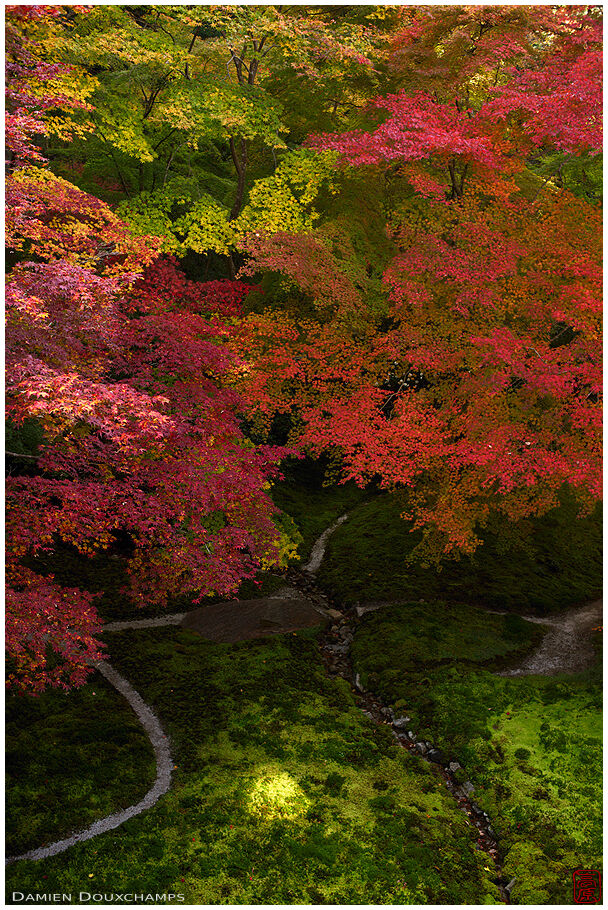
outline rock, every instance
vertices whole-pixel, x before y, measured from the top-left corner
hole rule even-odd
[[[343,655],[347,653],[349,649],[348,644],[338,642],[338,643],[327,645],[327,649],[333,653],[341,654]]]
[[[510,893],[517,881],[517,878],[514,877],[505,887],[505,890],[509,893]]]
[[[410,730],[406,732],[408,736],[412,741],[414,741],[416,737],[414,732]]]
[[[364,690],[363,685],[362,687],[360,675],[358,672],[355,677],[355,682],[354,680],[355,687],[358,691],[363,692]]]
[[[495,831],[491,825],[490,825],[488,826],[487,827],[487,832],[489,836],[495,840],[497,840],[497,836]]]
[[[470,781],[465,781],[462,786],[462,788],[468,797],[473,791],[474,793],[475,788]]]
[[[443,765],[445,761],[445,758],[442,752],[438,749],[433,748],[428,751],[428,757],[430,761],[438,764]]]
[[[428,750],[426,744],[423,742],[417,742],[415,745],[415,749],[422,755],[426,754]]]
[[[373,602],[364,604],[357,603],[355,606],[355,610],[358,618],[360,618],[367,613],[375,611],[389,604],[386,602]]]
[[[343,618],[344,614],[339,611],[332,608],[327,610],[327,615],[333,620],[339,620]]]
[[[202,607],[185,614],[181,626],[210,640],[229,643],[260,638],[318,626],[322,620],[311,601],[302,597],[296,598],[289,597],[259,598],[237,601],[229,601]]]
[[[453,773],[454,773],[459,770],[461,770],[461,765],[457,762],[450,762],[448,765],[448,770]]]
[[[405,728],[411,720],[411,718],[407,716],[398,717],[394,718],[392,722],[394,727],[399,728]]]

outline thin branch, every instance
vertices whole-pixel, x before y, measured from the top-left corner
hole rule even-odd
[[[99,134],[103,140],[108,146],[110,155],[114,163],[117,173],[122,185],[124,191],[128,198],[132,197],[131,196],[128,187],[121,171],[115,156],[111,143],[107,139],[98,127]]]
[[[13,457],[31,459],[38,460],[41,456],[34,455],[30,455],[23,453],[18,453],[7,450],[5,450],[5,454]]]
[[[175,45],[176,42],[174,36],[157,21],[158,27],[165,33],[170,37],[174,45]]]
[[[157,150],[161,144],[169,138],[173,133],[177,131],[177,127],[173,127],[166,136],[162,137],[157,144],[153,146],[153,150]]]

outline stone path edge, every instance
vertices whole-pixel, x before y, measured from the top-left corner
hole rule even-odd
[[[139,802],[103,818],[86,828],[52,844],[32,850],[20,855],[6,858],[6,864],[22,860],[42,860],[62,852],[74,845],[116,828],[128,820],[152,807],[170,789],[172,765],[169,741],[156,715],[127,680],[106,661],[101,661],[94,664],[95,668],[123,695],[137,716],[153,747],[156,761],[156,778],[153,785]]]

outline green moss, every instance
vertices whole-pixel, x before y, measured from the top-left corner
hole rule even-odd
[[[294,467],[288,470],[287,481],[274,484],[272,494],[274,502],[293,519],[303,538],[299,554],[303,559],[308,555],[312,546],[321,533],[341,515],[359,505],[368,495],[353,483],[342,485],[323,486],[320,472],[304,465],[298,469]]]
[[[379,496],[356,507],[350,517],[330,538],[326,556],[319,575],[320,582],[333,597],[345,603],[418,599],[462,601],[503,610],[548,612],[599,596],[602,580],[601,509],[584,519],[577,517],[576,506],[565,489],[561,507],[534,521],[506,525],[495,520],[484,533],[484,542],[472,556],[442,561],[438,566],[424,565],[409,558],[422,537],[420,532],[411,533],[411,526],[400,517],[404,507],[397,496]]]
[[[190,904],[494,903],[499,898],[484,859],[475,849],[471,829],[433,770],[398,748],[391,736],[367,720],[356,707],[348,686],[325,675],[313,631],[231,645],[214,644],[190,633],[171,629],[108,636],[114,662],[154,707],[170,735],[176,768],[172,789],[153,809],[111,832],[40,863],[23,862],[8,868],[7,889],[77,892],[84,886],[95,891],[117,890],[117,883],[129,882],[129,890],[183,893]]]
[[[49,691],[39,697],[13,696],[6,699],[6,762],[7,784],[6,817],[6,848],[9,855],[19,854],[87,826],[102,817],[138,801],[152,784],[155,776],[155,763],[152,748],[134,713],[125,700],[97,673],[86,686],[68,693]]]
[[[505,854],[505,875],[518,878],[512,897],[519,903],[563,903],[571,900],[571,872],[577,867],[601,868],[601,669],[597,667],[587,673],[568,677],[501,677],[492,672],[522,648],[530,648],[540,631],[517,617],[518,631],[510,622],[515,617],[483,616],[478,609],[431,603],[397,606],[368,615],[359,628],[353,647],[356,665],[366,683],[413,718],[411,724],[420,737],[431,740],[466,769],[460,775],[471,780],[476,788],[474,798],[489,813]]]

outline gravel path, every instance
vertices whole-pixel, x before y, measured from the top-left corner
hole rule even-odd
[[[602,624],[602,598],[558,616],[543,618],[524,616],[525,620],[548,626],[549,630],[536,650],[522,660],[519,665],[499,674],[505,676],[538,675],[555,675],[561,673],[575,673],[585,669],[593,662],[594,654],[591,638],[591,631]]]
[[[133,629],[139,629],[163,627],[180,624],[186,615],[184,612],[177,614],[173,614],[152,618],[138,620],[118,621],[108,623],[103,626],[103,631],[119,631]]]
[[[100,819],[87,828],[68,837],[44,847],[32,850],[21,855],[7,858],[7,863],[23,860],[40,860],[60,853],[72,846],[118,827],[126,821],[152,807],[170,788],[172,764],[168,739],[154,713],[128,681],[123,677],[106,661],[96,662],[95,667],[126,699],[136,714],[147,734],[154,749],[157,770],[155,783],[139,802],[127,808]]]
[[[329,538],[339,526],[347,520],[349,514],[343,514],[330,526],[324,531],[313,545],[308,563],[302,567],[302,570],[314,576],[318,572],[324,556],[327,543]]]

